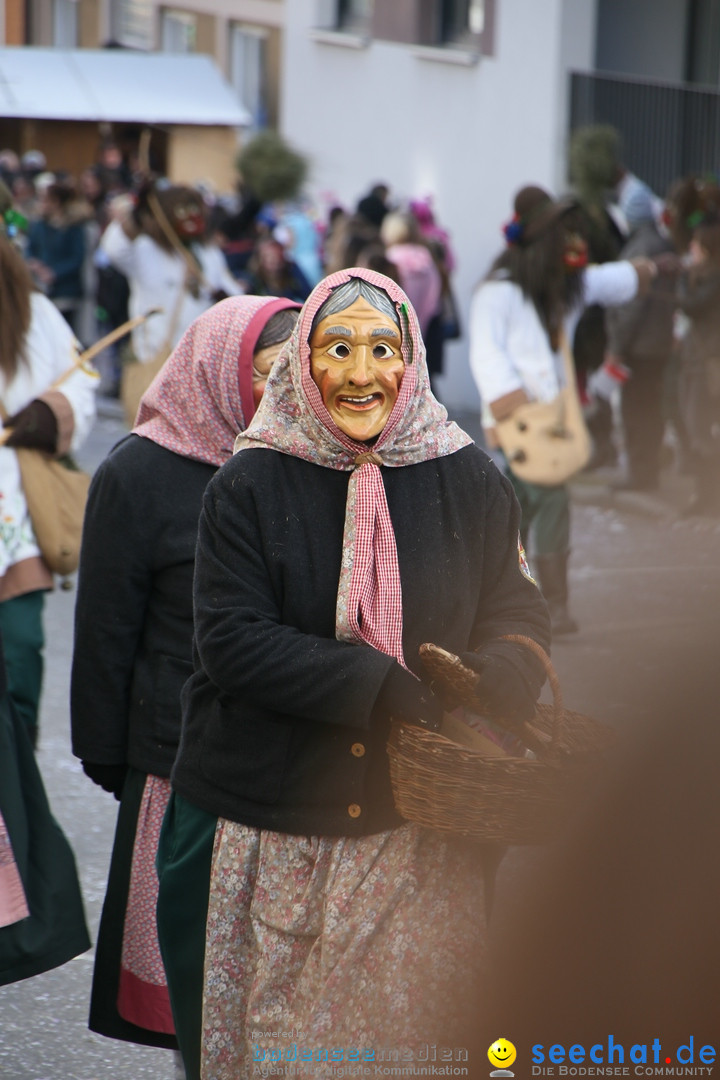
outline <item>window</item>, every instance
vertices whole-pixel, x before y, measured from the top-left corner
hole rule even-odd
[[[369,32],[372,20],[373,8],[373,0],[338,0],[337,11],[337,24],[336,29],[349,33],[364,34]]]
[[[463,44],[471,46],[476,45],[485,28],[485,0],[442,0],[439,6],[439,41],[443,44]]]
[[[53,0],[53,46],[63,48],[76,48],[78,44],[78,5],[77,0]]]
[[[495,0],[405,0],[401,3],[377,3],[372,13],[371,24],[372,38],[379,40],[400,42],[447,53],[448,57],[493,55]]]
[[[238,24],[232,24],[230,34],[230,80],[237,92],[240,100],[250,113],[253,119],[253,129],[264,128],[268,122],[268,96],[267,75],[268,31]]]
[[[191,14],[181,11],[167,9],[163,11],[162,18],[161,48],[163,52],[186,54],[195,52],[197,37],[197,27],[196,18]]]
[[[118,44],[131,48],[146,50],[151,50],[154,45],[152,10],[150,0],[111,0],[110,12],[111,34],[112,40]]]

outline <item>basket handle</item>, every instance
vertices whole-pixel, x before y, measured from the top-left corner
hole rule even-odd
[[[551,735],[551,745],[553,748],[559,735],[561,725],[563,720],[564,708],[563,698],[559,678],[548,655],[538,642],[526,635],[518,634],[501,635],[498,639],[524,645],[532,651],[542,664],[549,683],[553,699],[553,721]]]
[[[476,672],[462,663],[459,657],[436,645],[428,643],[420,646],[420,656],[426,666],[453,692],[455,697],[466,704],[476,705],[474,691],[478,677]],[[564,710],[562,694],[558,677],[548,655],[536,641],[529,636],[518,634],[509,634],[490,640],[503,640],[523,645],[531,650],[540,660],[550,685],[553,698],[552,721],[549,746],[544,742],[541,749],[545,752],[554,749],[559,737],[564,717]],[[523,725],[525,739],[531,749],[540,749],[539,740],[532,731],[532,720]]]

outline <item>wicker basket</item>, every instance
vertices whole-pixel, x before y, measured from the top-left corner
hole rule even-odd
[[[429,732],[419,727],[394,722],[388,744],[390,771],[396,807],[403,818],[433,829],[482,841],[509,844],[536,844],[548,842],[571,813],[574,802],[598,767],[602,752],[613,742],[612,730],[589,717],[564,709],[558,678],[547,655],[535,641],[522,635],[507,635],[504,639],[528,646],[543,662],[553,695],[553,705],[538,704],[534,720],[523,728],[520,738],[534,753],[536,758],[488,756],[481,751],[462,746],[439,733]],[[442,682],[447,702],[478,707],[474,692],[477,674],[463,665],[457,657],[433,645],[421,646],[422,661],[434,678]]]

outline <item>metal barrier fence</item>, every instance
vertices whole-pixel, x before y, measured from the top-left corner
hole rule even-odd
[[[611,124],[622,134],[624,164],[663,196],[674,179],[690,173],[717,173],[720,169],[720,90],[650,82],[606,74],[571,73],[570,130],[590,124]]]

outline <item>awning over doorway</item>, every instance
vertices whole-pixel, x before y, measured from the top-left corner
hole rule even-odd
[[[248,126],[253,120],[211,58],[204,55],[149,53],[123,49],[92,50],[25,47],[0,48],[0,118],[18,118],[179,125]]]

